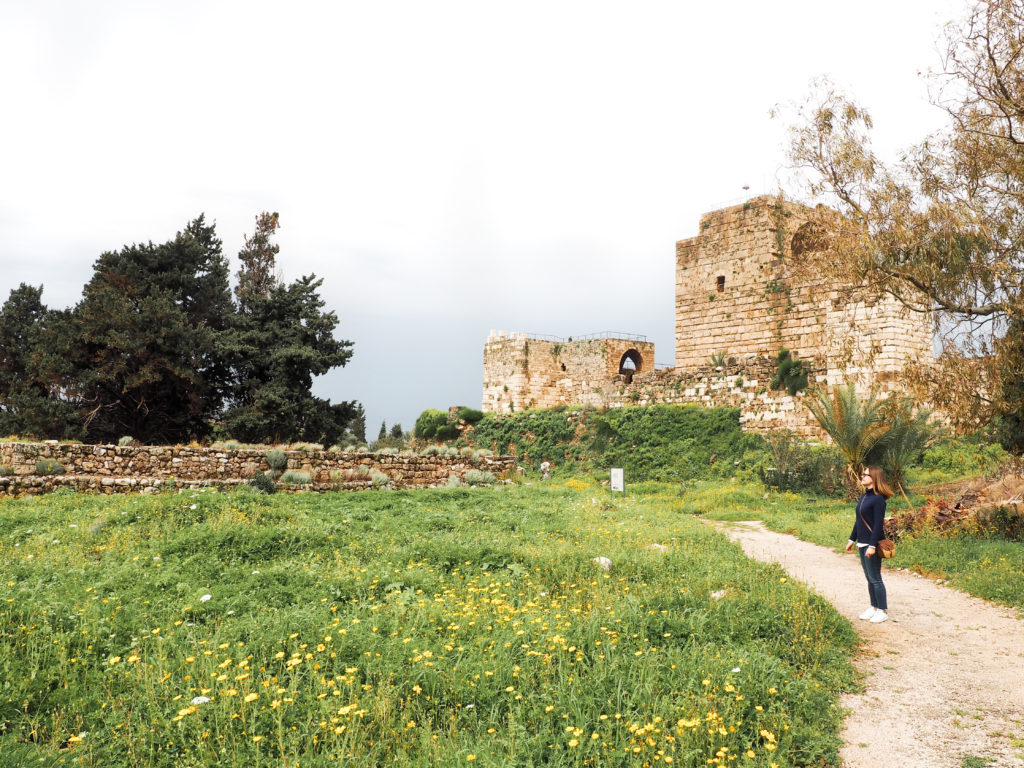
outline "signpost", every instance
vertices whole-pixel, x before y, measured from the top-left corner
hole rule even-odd
[[[624,473],[623,468],[611,468],[610,473],[610,491],[613,493],[617,491],[624,494]]]

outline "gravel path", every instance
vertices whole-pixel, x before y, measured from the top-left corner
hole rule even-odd
[[[803,581],[853,622],[862,642],[854,664],[864,675],[864,693],[843,696],[842,703],[849,712],[844,729],[841,755],[847,768],[952,768],[987,765],[996,768],[1024,768],[1024,623],[1012,610],[973,597],[905,571],[883,568],[891,620],[877,625],[856,619],[868,604],[866,582],[856,554],[842,555],[830,549],[767,530],[759,521],[721,525],[724,531],[755,559],[778,562],[792,577]]]

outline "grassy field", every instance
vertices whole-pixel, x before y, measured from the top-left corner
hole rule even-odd
[[[159,496],[83,496],[60,492],[44,497],[0,501],[0,765],[163,766],[566,766],[800,766],[837,764],[838,693],[855,686],[849,660],[856,640],[848,621],[777,568],[747,561],[737,547],[690,515],[704,501],[726,515],[752,493],[704,489],[682,497],[666,487],[616,500],[580,480],[542,487],[303,495],[197,492]],[[596,556],[611,560],[610,573],[593,561]]]

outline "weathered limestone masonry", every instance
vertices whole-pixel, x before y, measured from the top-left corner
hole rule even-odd
[[[838,286],[822,291],[823,285],[799,284],[787,270],[795,235],[809,222],[810,209],[768,195],[701,216],[699,235],[676,243],[675,368],[654,371],[654,345],[646,342],[603,338],[563,342],[492,331],[484,349],[483,410],[497,413],[575,404],[611,407],[668,403],[739,407],[742,428],[754,432],[788,427],[809,438],[823,435],[802,402],[803,396],[769,389],[782,347],[803,361],[810,385],[855,382],[859,387],[878,386],[884,391],[895,387],[897,375],[907,361],[933,359],[931,317],[907,312],[893,300],[870,304],[848,301]],[[623,368],[632,351],[640,362],[634,371]]]
[[[61,487],[108,493],[135,491],[164,487],[231,486],[246,483],[255,473],[270,470],[265,458],[267,450],[176,447],[61,444],[49,443],[0,443],[0,467],[11,470],[12,474],[0,477],[0,493],[39,493]],[[357,474],[360,467],[386,475],[392,488],[433,487],[446,484],[452,474],[463,480],[468,470],[479,469],[502,475],[515,469],[515,458],[505,456],[481,457],[477,466],[467,457],[358,453],[320,450],[287,450],[287,469],[311,474],[311,490],[358,489],[372,487],[372,480],[359,478]],[[54,459],[64,466],[64,474],[36,476],[36,462],[42,459]]]
[[[706,366],[712,355],[775,357],[782,347],[824,371],[829,385],[855,380],[861,387],[873,383],[889,389],[908,358],[918,360],[933,358],[931,317],[907,311],[892,300],[868,306],[861,302],[846,302],[838,286],[824,292],[821,285],[798,284],[787,271],[787,262],[794,258],[792,243],[800,228],[807,225],[811,210],[768,195],[701,216],[699,235],[677,242],[676,273],[676,369],[690,372]]]
[[[729,356],[722,367],[707,365],[691,372],[669,369],[649,372],[637,376],[623,394],[610,406],[631,405],[649,405],[659,403],[701,405],[707,407],[738,407],[743,431],[766,432],[776,429],[789,429],[806,439],[823,439],[824,435],[802,403],[803,393],[792,396],[785,391],[776,391],[768,388],[777,368],[776,359],[749,355],[741,358]],[[811,368],[808,372],[809,386],[822,381],[824,371]]]
[[[484,348],[484,370],[483,411],[506,413],[532,408],[549,408],[566,404],[583,404],[602,405],[618,397],[617,392],[637,373],[654,369],[654,345],[638,336],[608,337],[558,340],[530,337],[525,334],[492,331]]]

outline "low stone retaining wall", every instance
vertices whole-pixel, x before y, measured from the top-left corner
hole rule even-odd
[[[206,486],[229,487],[248,482],[255,474],[269,471],[266,455],[270,449],[234,449],[172,446],[125,446],[45,443],[0,443],[0,494],[40,493],[63,487],[103,493],[153,491],[161,488]],[[446,485],[452,475],[464,480],[467,472],[476,469],[502,476],[516,469],[516,458],[509,456],[478,457],[475,461],[469,456],[412,455],[344,452],[325,450],[288,450],[286,470],[309,473],[311,484],[296,487],[319,491],[373,488],[373,480],[358,473],[375,472],[385,476],[390,488],[419,488]],[[36,475],[36,463],[46,459],[59,462],[64,469],[58,474]]]

